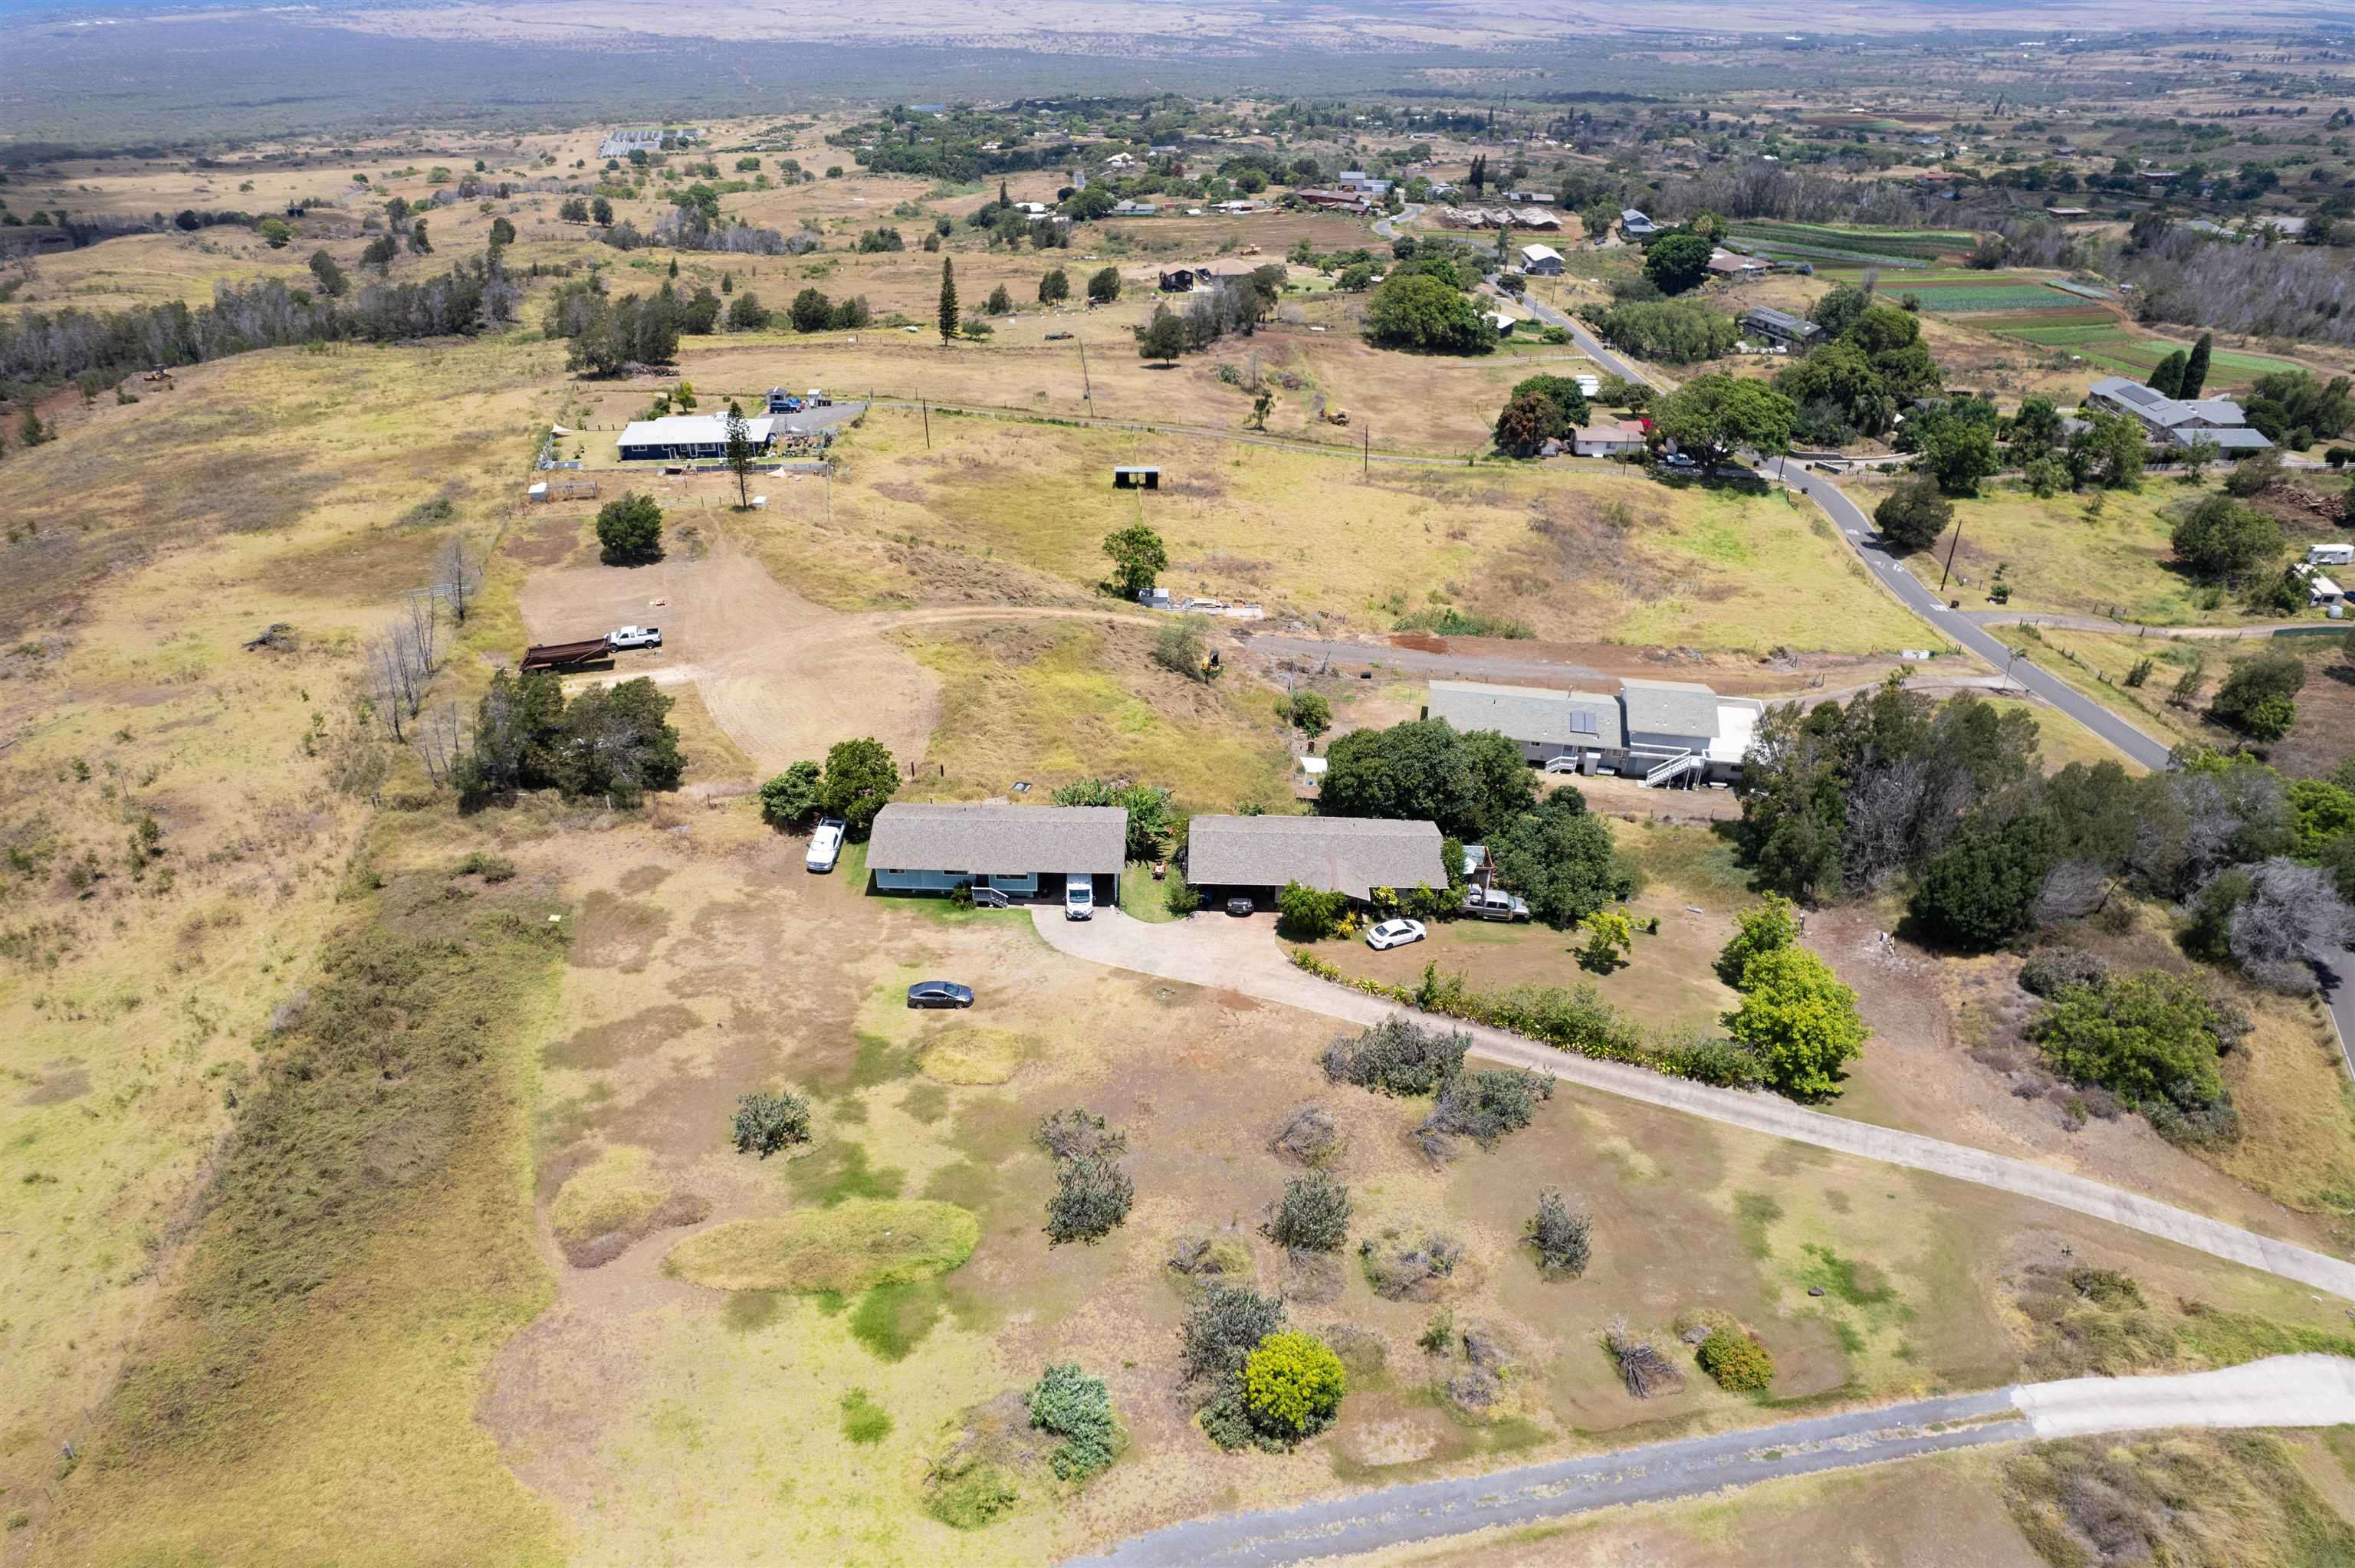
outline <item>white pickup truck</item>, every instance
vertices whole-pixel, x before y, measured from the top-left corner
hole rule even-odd
[[[1480,918],[1510,922],[1529,920],[1530,912],[1526,901],[1501,889],[1475,887],[1468,890],[1461,909],[1465,915]]]
[[[608,649],[614,651],[646,648],[658,648],[662,646],[662,633],[658,627],[623,626],[608,633],[606,639]]]

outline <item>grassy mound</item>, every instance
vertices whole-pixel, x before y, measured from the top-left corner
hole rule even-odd
[[[938,1083],[963,1086],[1004,1084],[1031,1054],[1032,1042],[1026,1036],[997,1029],[967,1027],[946,1030],[923,1044],[917,1062],[923,1075]]]
[[[867,1200],[718,1225],[682,1243],[669,1253],[665,1267],[673,1275],[713,1288],[858,1291],[879,1285],[913,1283],[960,1266],[978,1242],[976,1217],[959,1206],[937,1202]]]
[[[655,1171],[650,1151],[634,1146],[617,1145],[606,1148],[564,1182],[552,1205],[552,1224],[559,1242],[570,1250],[604,1234],[639,1230],[671,1194],[670,1181]]]

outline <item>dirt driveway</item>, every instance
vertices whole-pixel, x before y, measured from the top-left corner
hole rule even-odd
[[[663,683],[695,683],[715,723],[765,771],[822,756],[836,740],[872,735],[903,760],[921,757],[938,717],[941,683],[886,634],[901,628],[951,620],[1103,617],[1116,611],[1076,607],[970,606],[858,614],[840,613],[806,601],[777,583],[758,561],[721,543],[692,559],[680,556],[633,569],[593,566],[534,573],[526,583],[520,602],[527,634],[534,642],[570,641],[629,624],[659,625],[666,640],[662,650],[616,654],[612,669],[567,679],[568,688],[645,675]]]

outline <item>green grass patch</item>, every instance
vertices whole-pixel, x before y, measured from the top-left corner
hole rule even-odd
[[[1881,1306],[1895,1300],[1898,1293],[1884,1273],[1870,1264],[1841,1256],[1828,1246],[1804,1243],[1801,1251],[1814,1261],[1800,1266],[1800,1283],[1809,1287],[1821,1286],[1828,1295],[1852,1307]]]
[[[827,1140],[793,1164],[792,1178],[797,1193],[826,1208],[855,1200],[890,1200],[899,1198],[904,1187],[905,1172],[896,1167],[871,1167],[865,1145],[845,1138]]]
[[[986,1027],[967,1026],[947,1029],[922,1044],[918,1054],[918,1067],[924,1076],[939,1084],[963,1086],[997,1085],[1007,1082],[1025,1061],[1035,1055],[1038,1043],[1030,1037],[1009,1031]]]
[[[852,1338],[886,1362],[904,1361],[922,1342],[942,1317],[943,1307],[943,1292],[935,1281],[926,1280],[879,1284],[864,1293],[847,1323]]]
[[[1773,1225],[1783,1217],[1785,1212],[1779,1202],[1769,1194],[1743,1192],[1735,1195],[1734,1205],[1736,1223],[1745,1245],[1753,1257],[1763,1259],[1772,1255],[1769,1233]]]
[[[780,1216],[729,1222],[697,1234],[670,1250],[666,1271],[698,1284],[723,1290],[867,1290],[878,1285],[913,1283],[958,1267],[978,1242],[978,1224],[972,1213],[954,1205],[921,1200],[854,1199],[826,1208],[803,1209]]]
[[[840,1426],[844,1436],[854,1445],[871,1446],[881,1442],[891,1431],[895,1423],[889,1413],[874,1404],[865,1389],[855,1387],[844,1393],[839,1401]]]
[[[1130,862],[1122,876],[1120,907],[1133,918],[1148,923],[1168,923],[1179,918],[1169,911],[1167,902],[1168,882],[1153,880],[1150,863]]]

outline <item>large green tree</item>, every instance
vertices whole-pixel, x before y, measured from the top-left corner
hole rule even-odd
[[[1937,482],[1926,476],[1917,476],[1902,482],[1877,504],[1872,517],[1888,543],[1901,553],[1914,553],[1931,546],[1953,521],[1953,503],[1943,494]]]
[[[1633,878],[1604,821],[1587,811],[1578,790],[1566,786],[1557,789],[1531,810],[1519,812],[1489,835],[1489,853],[1502,881],[1527,899],[1533,916],[1557,928],[1567,928],[1633,893]]]
[[[960,327],[957,293],[952,259],[943,256],[936,320],[939,335],[944,343],[954,341],[959,334]]]
[[[2038,895],[2051,863],[2053,823],[2045,813],[2029,812],[1992,832],[1966,833],[1929,862],[1909,904],[1911,913],[1941,939],[1967,949],[1983,950],[1998,946],[2030,926]]]
[[[1518,744],[1495,732],[1459,733],[1443,719],[1412,720],[1383,729],[1358,729],[1339,737],[1328,747],[1327,773],[1317,809],[1324,815],[1433,821],[1444,835],[1476,842],[1532,803],[1536,789]]]
[[[1168,567],[1168,558],[1164,542],[1156,531],[1140,522],[1105,535],[1101,548],[1114,562],[1115,583],[1122,597],[1131,599],[1156,585],[1158,572]]]
[[[602,505],[596,518],[595,529],[607,564],[625,565],[655,560],[662,555],[663,510],[652,495],[643,495],[632,491]]]
[[[2210,582],[2242,583],[2259,577],[2280,565],[2285,546],[2280,526],[2273,517],[2256,507],[2216,494],[2202,501],[2172,527],[2170,542],[2175,557],[2197,577]]]
[[[1437,354],[1476,355],[1493,352],[1497,335],[1470,299],[1452,285],[1426,273],[1393,275],[1371,297],[1365,314],[1367,338],[1383,346]]]
[[[1796,411],[1790,399],[1763,382],[1720,374],[1700,376],[1655,403],[1655,427],[1683,451],[1695,456],[1712,472],[1738,449],[1751,449],[1768,458],[1788,451]]]
[[[1710,240],[1699,234],[1678,232],[1656,239],[1646,250],[1643,274],[1665,295],[1677,295],[1698,286],[1708,275],[1708,266],[1713,249]]]
[[[2198,399],[2201,396],[2210,369],[2213,338],[2212,333],[2203,332],[2190,353],[2179,383],[2178,397],[2187,400]]]

